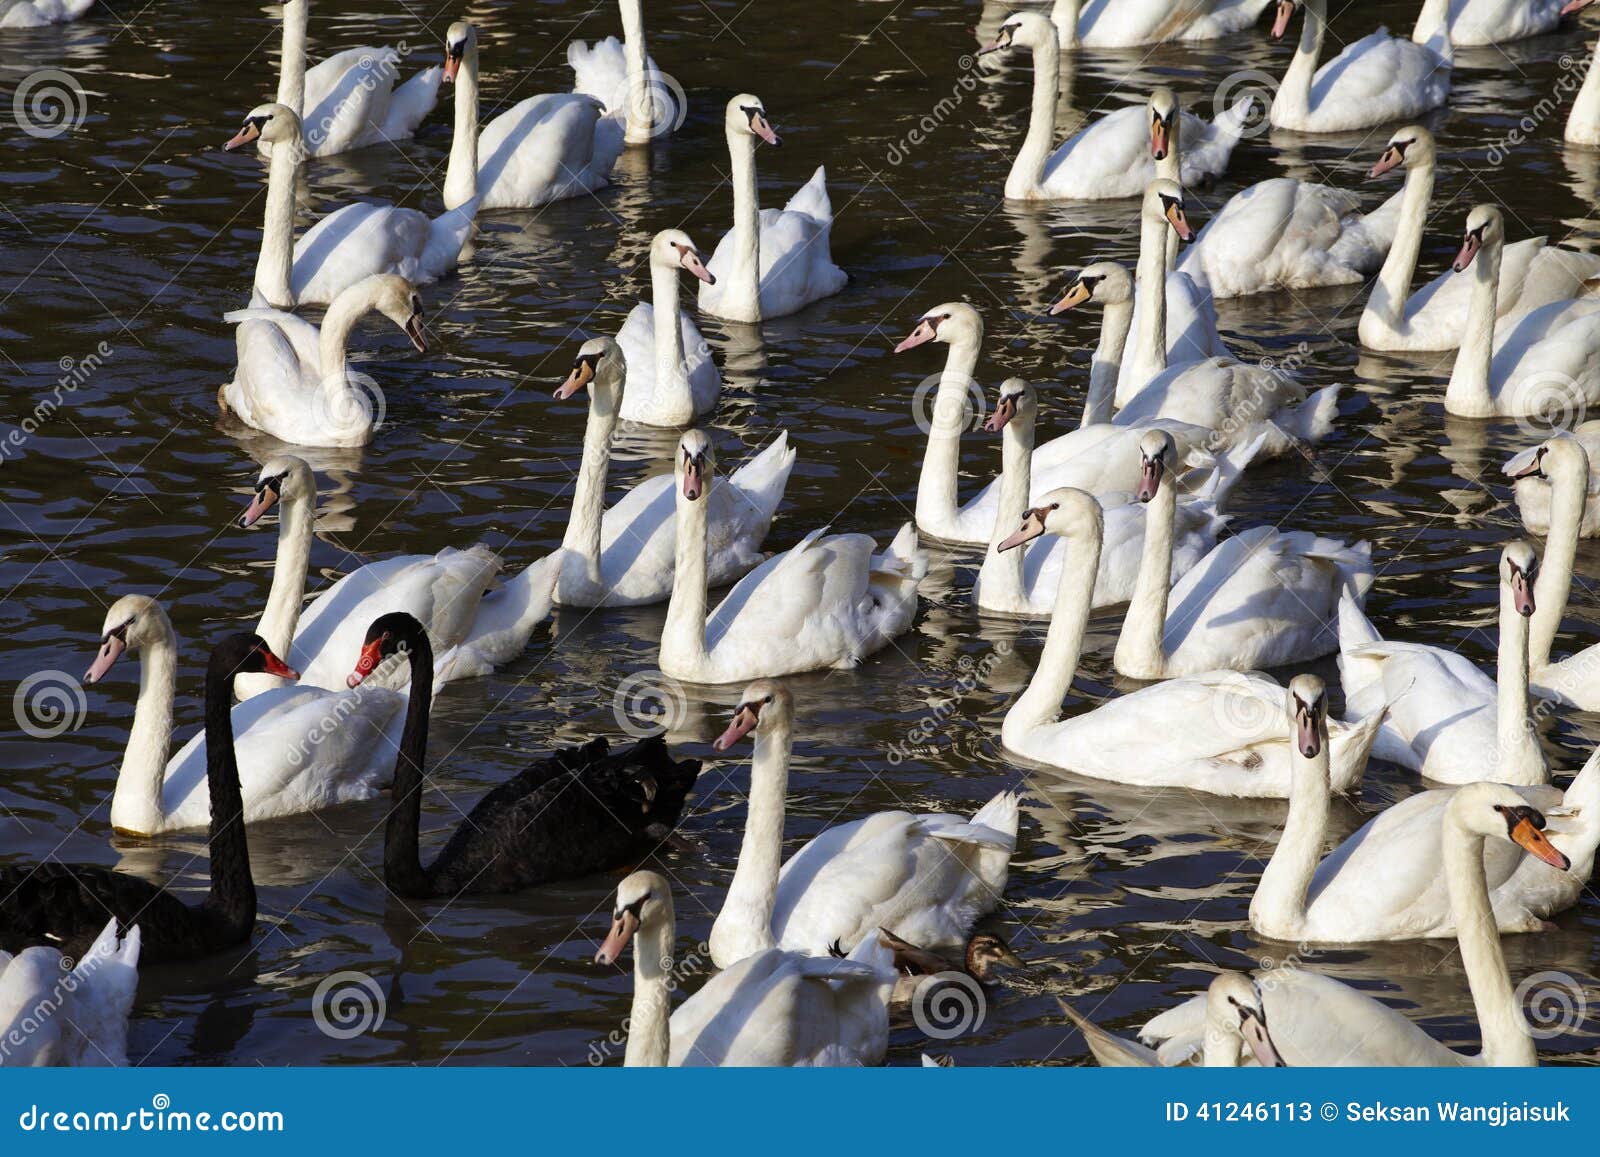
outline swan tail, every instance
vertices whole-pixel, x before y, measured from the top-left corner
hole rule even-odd
[[[573,92],[590,96],[609,106],[616,104],[619,112],[626,112],[621,100],[626,96],[627,69],[623,43],[614,36],[595,41],[592,45],[580,39],[568,44],[566,60],[574,75]]]
[[[135,924],[119,942],[117,919],[112,918],[73,969],[74,986],[72,990],[70,1030],[84,1040],[77,1062],[82,1065],[122,1066],[127,1064],[126,1045],[128,1019],[136,997],[142,940],[140,929]]]
[[[917,534],[913,523],[907,522],[902,527],[886,551],[872,557],[869,581],[875,585],[896,587],[914,593],[916,586],[927,573],[929,562],[927,554],[919,548]]]
[[[430,222],[429,237],[423,259],[423,274],[431,278],[440,277],[455,267],[465,246],[472,235],[481,197],[474,198],[442,214]]]
[[[1242,438],[1220,455],[1211,456],[1209,462],[1202,461],[1195,468],[1207,471],[1190,492],[1194,498],[1211,503],[1218,509],[1223,507],[1227,498],[1251,463],[1264,452],[1272,438],[1272,430],[1263,430],[1248,438]]]
[[[1273,419],[1273,423],[1291,437],[1303,443],[1313,444],[1326,438],[1333,429],[1338,415],[1338,401],[1340,390],[1339,385],[1330,385],[1315,392],[1303,402],[1284,411]]]
[[[732,474],[730,480],[761,513],[768,525],[781,502],[798,453],[789,443],[786,432],[780,432],[762,451]]]
[[[1159,1067],[1157,1052],[1143,1045],[1111,1034],[1071,1008],[1064,1000],[1057,998],[1057,1002],[1066,1016],[1082,1033],[1092,1055],[1101,1067]]]
[[[798,190],[785,206],[785,212],[798,212],[812,217],[825,224],[831,223],[833,214],[826,186],[826,173],[825,166],[819,166],[807,183]]]
[[[1572,871],[1587,879],[1589,871],[1585,863],[1591,864],[1597,847],[1600,843],[1600,748],[1597,748],[1565,791],[1560,805],[1545,809],[1547,831],[1560,838],[1559,847],[1572,861]]]
[[[1234,102],[1231,106],[1215,118],[1214,126],[1230,148],[1241,139],[1253,121],[1257,101],[1255,97],[1247,93]]]
[[[435,65],[423,69],[393,91],[381,130],[384,138],[391,141],[410,139],[414,135],[418,126],[436,106],[443,75],[443,67]]]
[[[1020,794],[1014,791],[1006,791],[997,794],[975,813],[970,820],[973,825],[985,827],[1007,834],[1014,846],[1020,818]]]

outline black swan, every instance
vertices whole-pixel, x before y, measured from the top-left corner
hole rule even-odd
[[[211,890],[201,904],[190,906],[159,885],[100,866],[68,865],[57,862],[0,867],[0,950],[14,952],[44,941],[79,959],[114,915],[123,929],[137,925],[141,930],[143,964],[159,964],[200,958],[246,941],[255,924],[256,894],[250,868],[239,778],[230,719],[234,679],[239,672],[266,673],[294,680],[298,676],[255,634],[239,633],[224,640],[210,655],[205,680],[205,729],[211,813],[209,842]]]
[[[348,682],[354,687],[391,656],[402,656],[410,662],[411,690],[393,784],[394,803],[387,822],[384,851],[384,877],[390,889],[405,897],[455,896],[464,893],[503,893],[636,863],[672,833],[701,768],[699,760],[673,760],[662,736],[652,736],[615,755],[602,737],[580,747],[557,750],[482,797],[429,867],[420,862],[418,833],[433,677],[433,653],[426,631],[408,612],[392,612],[376,619],[367,632],[360,659]]]

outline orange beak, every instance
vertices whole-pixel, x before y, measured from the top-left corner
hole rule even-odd
[[[616,963],[629,942],[638,929],[640,919],[633,912],[625,910],[615,916],[609,933],[596,953],[594,959],[596,963],[607,965]]]
[[[1510,837],[1513,841],[1539,860],[1564,872],[1570,868],[1570,859],[1550,843],[1544,832],[1537,827],[1530,818],[1524,817],[1511,830]]]

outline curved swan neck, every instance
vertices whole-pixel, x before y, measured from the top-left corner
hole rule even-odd
[[[1114,415],[1117,382],[1125,352],[1133,318],[1133,303],[1129,302],[1109,302],[1103,309],[1099,341],[1091,361],[1088,392],[1080,427],[1110,422]]]
[[[1486,240],[1471,266],[1474,280],[1464,334],[1445,392],[1447,411],[1463,416],[1492,416],[1495,409],[1491,386],[1493,346],[1498,299],[1498,284],[1502,255],[1501,243],[1497,238]]]
[[[618,420],[615,404],[602,406],[597,395],[600,384],[591,383],[589,412],[585,427],[581,458],[577,475],[569,520],[563,541],[564,548],[583,560],[585,573],[590,582],[599,584],[603,520],[611,441]]]
[[[649,71],[647,46],[642,12],[639,0],[621,0],[620,6],[624,37],[624,53],[628,84],[625,143],[631,145],[648,143],[652,135],[652,117],[650,88],[653,78]]]
[[[283,7],[283,28],[279,82],[276,100],[294,111],[297,116],[304,117],[304,109],[308,16],[308,0],[285,0]]]
[[[211,887],[204,906],[218,914],[224,926],[233,933],[244,933],[255,924],[256,894],[250,866],[241,786],[235,750],[231,714],[235,673],[224,668],[219,656],[214,655],[207,671],[205,686],[205,727],[210,815],[209,843]]]
[[[271,306],[281,309],[291,309],[295,304],[292,286],[296,189],[302,164],[302,150],[291,143],[280,143],[273,147],[269,163],[262,242],[255,273],[255,290]]]
[[[1050,18],[1056,28],[1059,44],[1063,47],[1076,47],[1078,43],[1077,27],[1081,8],[1081,0],[1054,0]]]
[[[1425,231],[1428,209],[1435,182],[1435,162],[1429,161],[1407,168],[1401,199],[1400,217],[1396,236],[1377,278],[1364,311],[1394,330],[1401,327]]]
[[[374,308],[371,290],[363,282],[341,292],[330,304],[322,322],[319,334],[320,388],[326,394],[354,395],[355,391],[349,382],[347,374],[347,349],[350,336],[359,320]],[[328,415],[360,414],[366,409],[357,398],[348,402],[330,397],[326,411]]]
[[[705,492],[698,501],[690,501],[683,494],[681,485],[677,485],[674,578],[660,645],[661,662],[679,672],[698,671],[708,659],[705,638],[707,599],[707,506],[712,478],[708,472]]]
[[[1055,721],[1076,671],[1088,625],[1102,545],[1101,532],[1070,540],[1044,645],[1034,675],[1002,723],[1002,742],[1015,749],[1030,731]]]
[[[1243,1061],[1244,1043],[1239,1031],[1238,1019],[1216,1015],[1208,998],[1206,1002],[1206,1030],[1202,1047],[1201,1067],[1240,1068]]]
[[[1552,649],[1570,593],[1582,519],[1587,501],[1587,471],[1574,471],[1561,472],[1551,479],[1551,504],[1548,533],[1535,590],[1536,610],[1528,625],[1528,664],[1536,672],[1550,663]]]
[[[1597,40],[1586,74],[1573,101],[1564,131],[1565,140],[1588,144],[1600,143],[1600,40]]]
[[[433,651],[425,631],[417,631],[408,639],[410,675],[407,709],[396,761],[384,842],[384,874],[387,885],[398,894],[406,896],[427,895],[431,889],[428,874],[420,864],[419,833],[424,769],[428,737],[433,678]]]
[[[479,51],[475,38],[469,37],[455,81],[453,133],[442,196],[445,209],[452,210],[472,200],[478,193],[479,153]]]
[[[730,128],[727,134],[733,191],[733,227],[730,234],[731,246],[727,288],[721,300],[721,314],[733,320],[751,323],[761,321],[760,291],[760,243],[759,198],[755,160],[755,137]]]
[[[1114,653],[1114,667],[1118,672],[1133,678],[1160,678],[1165,669],[1164,632],[1170,590],[1176,503],[1176,483],[1169,471],[1164,471],[1158,490],[1147,505],[1140,563],[1134,589]]]
[[[1531,1066],[1537,1063],[1536,1051],[1512,987],[1489,895],[1483,861],[1485,838],[1464,828],[1448,811],[1443,836],[1442,860],[1463,964],[1481,1028],[1484,1064],[1491,1066]]]
[[[1025,557],[1033,543],[1003,553],[996,550],[997,545],[1018,526],[1026,510],[1031,487],[1031,458],[1035,442],[1035,419],[1031,408],[1008,422],[1003,431],[1002,467],[995,523],[979,578],[987,603],[1022,609],[1027,603],[1025,583]]]
[[[679,267],[674,263],[652,261],[650,265],[652,286],[652,318],[655,360],[654,390],[671,424],[689,425],[694,419],[694,402],[687,375],[681,321]]]
[[[781,871],[783,834],[792,744],[792,719],[782,714],[772,719],[774,703],[768,706],[755,735],[745,829],[738,862],[722,909],[714,925],[710,941],[714,963],[724,968],[750,955],[778,945],[771,926]]]
[[[153,606],[147,614],[156,624],[157,637],[140,648],[140,686],[126,748],[112,798],[110,819],[114,830],[146,835],[160,831],[165,821],[164,788],[166,766],[170,756],[177,667],[176,638],[166,614]]]
[[[917,526],[937,536],[952,537],[958,515],[958,483],[961,434],[968,414],[969,395],[976,387],[973,375],[978,361],[981,337],[963,335],[950,343],[931,411],[928,438],[917,490],[915,514]]]
[[[1317,755],[1307,759],[1296,745],[1292,750],[1290,788],[1286,819],[1277,844],[1261,876],[1248,912],[1253,926],[1263,934],[1279,938],[1296,938],[1305,919],[1307,893],[1320,861],[1331,807],[1330,747],[1325,720],[1319,726],[1321,745]]]
[[[315,486],[311,482],[309,498],[297,487],[280,505],[279,532],[271,586],[256,632],[277,655],[288,656],[303,604],[314,527]]]
[[[1046,38],[1032,48],[1034,75],[1031,106],[1027,133],[1007,178],[1004,192],[1008,198],[1023,199],[1032,195],[1040,188],[1046,163],[1052,152],[1055,129],[1055,111],[1059,93],[1059,49],[1054,39]]]
[[[670,1058],[670,1025],[673,955],[675,944],[675,915],[670,895],[659,898],[664,912],[659,918],[642,925],[636,934],[634,948],[634,991],[628,1025],[628,1035],[624,1058],[624,1067],[666,1067]]]
[[[1281,81],[1273,102],[1274,114],[1297,113],[1303,116],[1310,111],[1313,82],[1316,74],[1326,32],[1325,4],[1320,0],[1308,0],[1304,5],[1304,16],[1300,35],[1294,56]]]

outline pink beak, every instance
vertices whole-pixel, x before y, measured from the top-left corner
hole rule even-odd
[[[707,284],[716,285],[716,280],[706,267],[698,254],[692,250],[684,250],[681,259],[682,266],[699,279]]]
[[[1161,472],[1159,463],[1146,458],[1142,463],[1139,483],[1136,492],[1136,497],[1139,502],[1146,503],[1152,500],[1159,491]]]
[[[248,507],[238,520],[242,529],[251,527],[272,508],[278,498],[277,492],[268,486],[263,486],[254,493]]]
[[[1042,513],[1036,509],[1025,512],[1021,527],[996,545],[996,550],[1003,553],[1040,537],[1045,531]]]
[[[93,684],[103,678],[126,648],[126,642],[114,635],[105,638],[100,649],[84,677],[84,683]]]
[[[935,339],[936,333],[936,328],[930,321],[922,320],[909,336],[900,342],[894,349],[893,353],[900,353]]]
[[[461,58],[447,52],[444,63],[443,80],[447,83],[455,83],[460,66]]]
[[[1470,266],[1482,246],[1481,238],[1476,234],[1469,234],[1465,239],[1461,249],[1454,261],[1452,267],[1455,272],[1461,272]]]
[[[1279,39],[1286,33],[1294,11],[1293,4],[1285,0],[1279,0],[1273,25],[1271,31],[1272,38]]]
[[[1368,178],[1377,178],[1401,165],[1403,157],[1399,150],[1391,146],[1385,152],[1380,159],[1368,172]]]
[[[246,125],[234,136],[224,143],[223,147],[225,151],[234,151],[256,140],[260,134],[255,125]]]
[[[1564,16],[1573,14],[1587,7],[1594,0],[1570,0],[1562,9],[1560,15]]]
[[[614,964],[618,960],[637,929],[640,920],[630,912],[624,912],[621,916],[614,918],[611,929],[594,958],[596,963],[604,965]]]
[[[1300,708],[1296,713],[1296,745],[1303,756],[1309,759],[1319,754],[1321,747],[1321,740],[1313,712]]]
[[[757,711],[749,705],[742,705],[735,713],[729,726],[713,744],[713,749],[718,752],[724,752],[754,729],[758,723],[759,717]]]
[[[691,501],[699,500],[703,492],[703,477],[701,469],[697,464],[691,462],[685,466],[683,484],[683,493],[685,498]]]
[[[1017,412],[1017,403],[1015,397],[1006,397],[999,400],[994,411],[984,425],[984,431],[991,433],[1001,432]]]
[[[764,115],[758,113],[750,119],[751,128],[769,145],[776,147],[781,146],[781,141],[771,127]]]
[[[1519,571],[1513,576],[1512,585],[1514,600],[1514,606],[1517,612],[1524,617],[1530,617],[1535,613],[1536,607],[1534,589],[1529,583],[1527,576]]]

